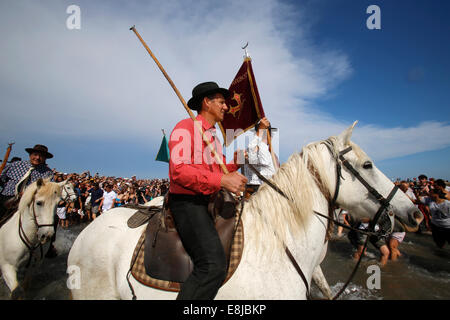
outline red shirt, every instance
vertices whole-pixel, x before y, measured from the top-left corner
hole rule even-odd
[[[171,134],[168,142],[170,154],[169,171],[170,185],[169,192],[177,194],[186,194],[193,195],[200,194],[209,195],[218,192],[220,189],[221,178],[223,174],[222,170],[202,138],[200,133],[190,117],[181,121],[176,125]],[[222,157],[224,165],[226,163],[222,148],[221,142],[216,135],[216,128],[206,121],[203,116],[198,115],[195,121],[200,121],[204,132],[219,156]],[[226,165],[229,172],[237,171],[239,166],[235,164],[231,163]]]

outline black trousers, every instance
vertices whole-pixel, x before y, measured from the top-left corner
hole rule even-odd
[[[185,249],[192,259],[194,266],[192,272],[186,281],[181,285],[181,289],[177,297],[178,300],[205,300],[214,299],[221,285],[226,278],[227,264],[225,253],[222,245],[215,228],[213,219],[207,210],[208,201],[206,197],[170,194],[169,199],[169,206],[173,216],[175,225]]]
[[[443,248],[446,242],[450,243],[450,229],[447,229],[437,226],[431,222],[430,224],[432,232],[432,236],[435,243],[439,248]]]

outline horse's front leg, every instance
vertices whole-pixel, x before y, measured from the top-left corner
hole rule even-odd
[[[15,300],[19,299],[24,298],[24,292],[23,288],[19,285],[17,278],[17,269],[14,265],[6,264],[1,267],[3,277],[7,285],[11,292],[11,299]]]
[[[325,297],[329,299],[330,301],[332,298],[332,292],[319,264],[314,270],[313,273],[312,278],[315,283],[319,288]],[[327,250],[328,243],[326,243],[323,248],[322,251],[319,261],[322,262],[325,257]]]
[[[320,265],[318,265],[315,269],[312,276],[315,283],[324,295],[324,296],[330,300],[332,299],[332,293],[328,283],[321,269]]]

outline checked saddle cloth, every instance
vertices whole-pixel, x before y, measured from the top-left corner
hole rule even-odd
[[[193,267],[192,261],[183,246],[173,223],[173,219],[168,208],[146,208],[142,208],[131,217],[128,222],[128,226],[134,228],[148,222],[147,228],[142,234],[138,241],[133,254],[130,265],[130,270],[133,277],[139,282],[144,285],[155,288],[168,291],[178,292],[182,283],[184,282],[192,271]],[[228,263],[228,269],[227,276],[224,283],[231,277],[237,268],[242,256],[244,241],[243,226],[242,221],[238,219],[236,215],[227,219],[217,215],[215,219],[216,228],[225,251]]]

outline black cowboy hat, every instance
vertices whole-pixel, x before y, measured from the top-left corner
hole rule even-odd
[[[26,148],[25,150],[30,154],[33,152],[37,152],[41,153],[48,159],[53,158],[53,156],[52,154],[48,152],[48,148],[47,147],[43,145],[38,144],[31,148]]]
[[[201,109],[201,102],[204,97],[216,93],[222,93],[226,100],[230,95],[229,91],[227,89],[221,88],[214,82],[206,82],[196,85],[192,91],[192,98],[188,101],[188,105],[190,109],[198,111]]]

